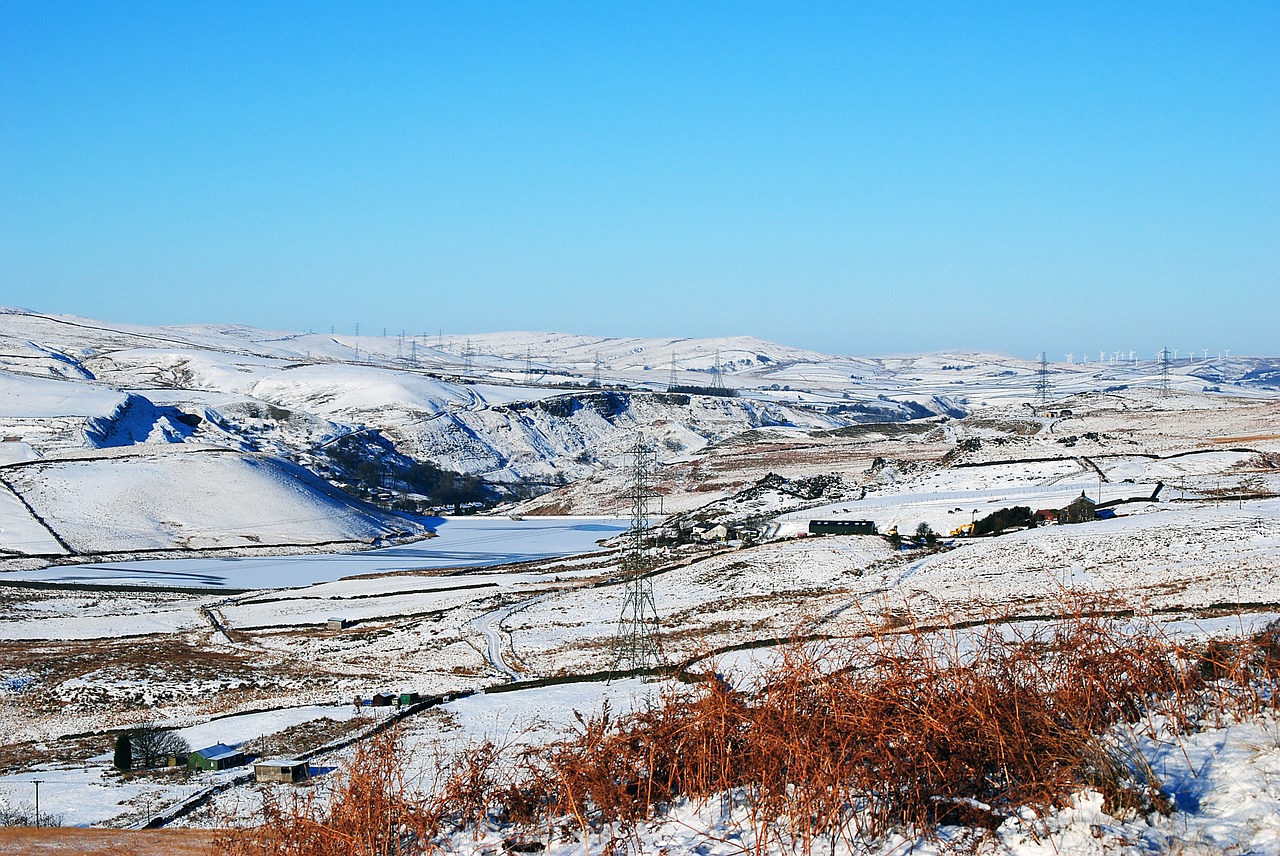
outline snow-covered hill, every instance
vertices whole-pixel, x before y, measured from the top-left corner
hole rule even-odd
[[[55,552],[21,503],[47,506],[83,549],[127,549],[193,543],[236,545],[252,534],[272,542],[291,540],[275,523],[250,533],[246,516],[214,513],[219,504],[263,489],[263,508],[287,507],[272,479],[240,480],[246,472],[285,472],[293,464],[317,477],[306,484],[317,507],[340,501],[323,482],[382,506],[417,509],[472,500],[536,496],[568,483],[587,485],[568,505],[554,498],[529,510],[609,511],[617,493],[614,475],[638,432],[654,443],[662,460],[688,476],[667,486],[673,510],[729,495],[764,475],[758,456],[735,477],[743,440],[776,444],[869,423],[894,423],[939,415],[951,417],[1027,403],[1035,396],[1036,362],[989,354],[942,354],[879,358],[823,355],[747,337],[712,339],[615,339],[553,333],[496,333],[472,336],[356,336],[274,332],[239,326],[146,327],[9,309],[0,313],[0,464],[15,499],[4,499],[5,539],[13,553]],[[1243,397],[1275,395],[1279,360],[1237,358],[1175,361],[1169,382],[1174,391]],[[138,518],[111,531],[70,524],[84,509],[70,498],[85,478],[97,484],[154,485],[157,508],[179,502],[194,523],[180,523],[139,507]],[[1053,398],[1159,385],[1159,364],[1117,359],[1113,362],[1052,365],[1049,380]],[[403,519],[351,504],[335,517],[348,521],[306,528],[302,541],[369,540],[407,529]],[[272,519],[311,521],[328,515],[294,508]],[[110,449],[152,452],[50,463]],[[733,395],[695,394],[725,388]]]

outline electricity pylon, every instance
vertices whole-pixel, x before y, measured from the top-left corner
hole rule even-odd
[[[631,507],[631,525],[626,535],[622,563],[622,571],[626,579],[625,597],[615,635],[613,673],[650,669],[662,663],[660,623],[653,594],[652,580],[648,573],[655,564],[648,537],[650,501],[656,496],[652,483],[657,460],[656,451],[646,443],[642,437],[638,437],[628,453],[631,459],[629,471],[628,497]]]

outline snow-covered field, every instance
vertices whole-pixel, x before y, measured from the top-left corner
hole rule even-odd
[[[419,758],[476,737],[534,739],[576,722],[572,712],[637,705],[656,687],[633,679],[598,681],[618,660],[613,644],[625,595],[614,538],[627,528],[625,451],[639,431],[658,446],[655,487],[668,541],[652,581],[668,663],[714,659],[750,671],[790,637],[846,640],[901,621],[1038,622],[1082,597],[1119,615],[1142,614],[1188,640],[1264,627],[1280,615],[1280,407],[1270,359],[1179,360],[1169,396],[1154,388],[1159,369],[1148,360],[1053,366],[1051,406],[1030,408],[1036,363],[993,355],[930,355],[874,359],[819,355],[745,338],[701,341],[613,340],[529,332],[462,337],[344,337],[211,327],[143,328],[11,311],[0,316],[0,722],[11,737],[0,748],[0,800],[22,807],[33,778],[42,778],[41,807],[74,824],[134,824],[220,780],[214,775],[145,774],[126,779],[109,771],[109,743],[118,730],[155,722],[182,730],[193,745],[291,736],[310,749],[361,721],[350,700],[380,691],[451,695],[502,686],[510,691],[461,697],[405,718],[405,735]],[[1260,719],[1142,746],[1180,808],[1170,819],[1110,818],[1090,794],[1042,823],[1000,829],[996,852],[1168,852],[1280,852],[1277,725]],[[420,517],[349,497],[330,483],[324,448],[340,437],[378,437],[375,449],[503,483],[534,479],[538,495],[486,517]],[[651,852],[739,853],[744,843],[732,812],[677,805],[673,820],[640,835]],[[952,538],[946,534],[1001,508],[1059,509],[1081,495],[1113,504],[1114,519],[1013,531],[996,538]],[[811,519],[866,519],[909,536],[923,523],[942,536],[939,549],[895,548],[878,536],[804,537]],[[242,782],[182,823],[204,823],[255,800],[258,786]],[[717,359],[738,398],[667,395],[671,374],[681,386],[712,386]],[[729,542],[701,542],[691,527],[720,522],[735,531]],[[867,852],[937,852],[942,844],[903,839]],[[312,760],[326,770],[347,757],[341,749]],[[482,853],[492,840],[456,844]]]

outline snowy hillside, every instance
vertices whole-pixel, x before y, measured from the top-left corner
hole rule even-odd
[[[472,336],[357,336],[272,332],[240,326],[143,327],[4,309],[0,316],[0,469],[5,475],[3,549],[21,555],[213,545],[244,546],[252,534],[266,544],[366,541],[422,529],[390,513],[541,496],[521,508],[525,513],[608,513],[616,503],[625,451],[639,432],[655,445],[664,468],[666,510],[690,510],[748,488],[772,471],[806,475],[816,448],[852,476],[849,450],[860,428],[938,417],[966,417],[963,429],[912,421],[936,432],[918,451],[930,455],[962,435],[970,441],[956,452],[980,458],[985,418],[1005,444],[1004,424],[1034,397],[1037,363],[997,355],[947,354],[878,358],[822,355],[746,337],[699,340],[615,339],[552,333],[496,333]],[[1271,360],[1209,357],[1178,360],[1171,368],[1171,389],[1213,401],[1273,396],[1278,371]],[[1080,408],[1080,395],[1110,395],[1159,385],[1159,365],[1115,356],[1109,362],[1051,365],[1052,399]],[[117,485],[115,496],[148,494],[150,504],[122,500],[110,509],[75,500],[84,485]],[[260,490],[263,519],[221,505]],[[243,478],[248,474],[295,472],[298,466],[315,478]],[[1073,451],[1096,445],[1082,424]],[[926,434],[908,433],[891,442],[917,447]],[[342,499],[342,493],[382,507],[384,514]],[[298,508],[296,490],[313,492]],[[98,458],[113,449],[140,452]],[[890,439],[882,426],[871,439]]]

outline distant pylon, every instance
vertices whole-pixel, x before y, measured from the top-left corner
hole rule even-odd
[[[593,376],[592,381],[593,387],[600,388],[602,384],[601,378],[602,374],[602,365],[599,351],[597,350],[594,356]]]
[[[1040,352],[1035,389],[1038,406],[1042,409],[1047,409],[1050,398],[1050,388],[1048,364],[1045,352]]]
[[[1168,397],[1170,394],[1170,360],[1169,349],[1165,346],[1160,353],[1160,388],[1162,397]]]
[[[657,458],[655,450],[644,441],[643,437],[638,436],[628,453],[630,457],[628,496],[631,507],[631,525],[626,535],[622,561],[622,571],[626,579],[625,596],[615,635],[613,673],[651,669],[662,663],[661,630],[653,594],[652,580],[648,573],[654,563],[648,539],[650,501],[656,496],[652,484]]]
[[[671,355],[670,373],[668,387],[668,392],[675,392],[678,385],[676,355],[674,350]]]
[[[719,351],[716,352],[714,365],[712,369],[712,388],[716,390],[721,390],[725,389],[723,377],[723,370]]]

